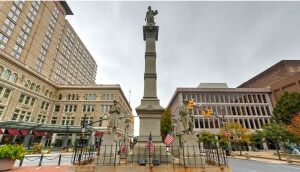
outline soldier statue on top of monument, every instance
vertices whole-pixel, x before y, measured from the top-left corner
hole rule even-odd
[[[147,24],[150,23],[151,23],[155,24],[154,20],[154,16],[158,14],[158,12],[156,9],[155,11],[151,10],[151,5],[150,7],[149,5],[148,10],[146,14],[145,21],[147,20]]]

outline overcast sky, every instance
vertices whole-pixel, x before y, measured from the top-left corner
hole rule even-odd
[[[197,87],[201,82],[226,83],[231,88],[235,88],[261,72],[282,60],[300,60],[300,2],[211,2],[197,1],[191,2],[177,1],[173,2],[141,1],[126,2],[80,1],[66,1],[75,15],[66,17],[72,26],[96,61],[98,66],[96,84],[119,84],[130,103],[135,115],[135,109],[140,103],[143,96],[144,81],[145,51],[145,43],[143,39],[143,26],[147,24],[144,19],[149,4],[153,10],[158,10],[158,15],[154,17],[156,24],[159,28],[158,40],[156,44],[157,58],[156,62],[157,82],[157,94],[161,105],[166,108],[177,87]],[[135,135],[138,135],[138,122],[135,126]],[[131,93],[129,98],[130,89]]]

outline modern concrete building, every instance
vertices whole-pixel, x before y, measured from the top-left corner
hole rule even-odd
[[[95,60],[78,36],[68,21],[65,19],[66,15],[73,15],[73,14],[66,1],[2,1],[0,4],[0,63],[0,124],[1,122],[0,139],[1,143],[15,142],[22,143],[25,136],[23,130],[29,131],[33,135],[29,143],[40,142],[44,145],[50,145],[51,142],[57,146],[62,146],[62,141],[65,136],[68,128],[72,135],[68,142],[75,143],[79,138],[80,127],[85,114],[87,117],[87,122],[100,121],[92,125],[93,130],[86,134],[84,139],[88,139],[90,134],[93,136],[96,131],[105,131],[107,122],[103,117],[108,114],[109,107],[113,104],[113,100],[117,100],[122,107],[122,111],[121,116],[133,116],[131,108],[119,84],[109,85],[95,84],[97,65]],[[133,135],[133,122],[132,120],[127,135]],[[119,133],[124,134],[124,124],[121,122]],[[79,130],[72,130],[76,125]],[[100,137],[103,133],[96,133]],[[94,143],[94,136],[90,142]],[[124,121],[123,117],[119,121]],[[21,128],[20,132],[16,130]],[[11,120],[12,122],[4,123]]]
[[[214,114],[222,118],[222,108],[227,121],[230,122],[234,121],[239,122],[246,128],[252,130],[259,129],[265,123],[270,123],[271,118],[272,114],[273,108],[269,95],[271,92],[271,88],[228,88],[226,83],[202,83],[196,88],[177,88],[167,107],[171,108],[172,112],[173,118],[177,119],[180,118],[179,113],[179,107],[183,104],[183,100],[193,100],[199,107],[200,103],[204,109],[211,109]],[[213,116],[209,117],[204,117],[202,113],[198,108],[194,108],[194,110],[189,113],[194,116],[194,131],[199,133],[204,130],[214,133],[219,133],[219,128],[223,125],[221,120],[218,118]]]

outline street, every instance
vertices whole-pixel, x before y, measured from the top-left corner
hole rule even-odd
[[[260,161],[251,160],[247,160],[233,159],[229,158],[228,161],[228,162],[232,169],[232,172],[299,172],[300,170],[300,166],[292,165],[287,164],[286,162],[280,163],[278,162],[280,161],[274,161],[265,159],[261,159]]]

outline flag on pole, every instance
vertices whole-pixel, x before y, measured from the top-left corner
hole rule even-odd
[[[147,149],[149,150],[149,154],[152,154],[153,152],[153,147],[152,138],[151,131],[150,133],[147,144]]]
[[[172,133],[170,130],[166,137],[164,141],[168,147],[171,143],[172,143],[174,139],[172,135]]]
[[[126,143],[125,138],[124,136],[124,141],[122,145],[122,152],[125,152],[126,150]]]

